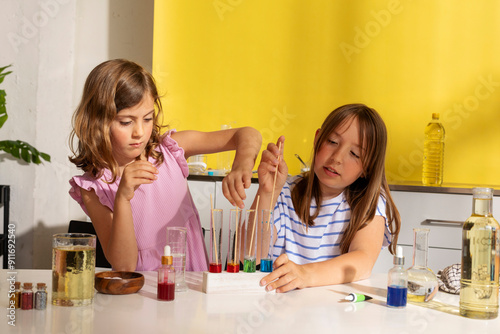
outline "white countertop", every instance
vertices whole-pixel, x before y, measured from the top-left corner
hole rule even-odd
[[[436,298],[423,306],[409,304],[403,309],[391,309],[386,306],[386,274],[374,274],[372,278],[355,283],[297,290],[283,294],[270,293],[244,294],[205,294],[201,292],[202,273],[186,273],[190,288],[187,292],[177,293],[173,302],[165,302],[156,300],[156,272],[143,272],[146,279],[144,287],[136,294],[118,296],[97,293],[92,306],[78,307],[51,306],[51,270],[0,270],[0,307],[4,313],[0,318],[0,333],[157,333],[161,332],[176,333],[274,333],[299,333],[303,334],[324,333],[454,333],[500,333],[500,317],[493,320],[477,320],[464,318],[458,315],[458,296],[439,292]],[[16,310],[16,327],[9,326],[7,317],[8,293],[7,277],[15,275],[17,281],[35,283],[42,282],[48,283],[49,299],[46,310]],[[363,293],[372,296],[372,300],[359,303],[338,302],[351,292]]]

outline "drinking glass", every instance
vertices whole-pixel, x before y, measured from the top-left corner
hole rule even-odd
[[[91,234],[77,233],[53,234],[52,253],[52,304],[62,306],[82,306],[91,304],[94,296],[95,255],[96,251],[96,236]]]

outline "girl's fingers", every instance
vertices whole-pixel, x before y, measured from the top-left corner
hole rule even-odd
[[[232,178],[226,177],[223,181],[223,194],[228,200],[231,204],[243,209],[244,207],[244,203],[243,201],[246,197],[244,187],[242,183],[233,181]]]
[[[288,263],[288,258],[286,254],[281,254],[275,261],[273,265],[274,269],[274,271],[267,275],[260,281],[260,286],[264,286],[270,283],[271,282],[273,282],[271,286],[271,290],[277,287],[276,286],[276,285],[274,281],[278,279],[282,276],[286,274],[287,270],[282,266],[287,263]]]

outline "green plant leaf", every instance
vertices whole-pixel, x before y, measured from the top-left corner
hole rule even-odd
[[[6,76],[11,73],[13,72],[11,71],[3,73],[4,70],[13,65],[7,65],[7,66],[0,68],[0,83],[2,83],[5,77]]]
[[[21,159],[28,163],[32,162],[39,165],[42,161],[42,159],[50,163],[50,155],[44,152],[40,152],[35,148],[29,144],[23,141],[4,140],[0,142],[0,150],[10,154],[17,159]],[[0,129],[8,118],[6,107],[6,100],[5,98],[6,94],[5,90],[0,90]],[[12,65],[8,65],[0,68],[0,83],[2,83],[4,79],[8,74],[12,73],[11,71],[3,72]]]
[[[46,161],[50,162],[50,155],[39,151],[28,143],[19,140],[15,141],[5,140],[0,142],[0,150],[10,154],[17,159],[21,159],[28,163],[32,163],[39,164],[43,161],[39,158],[41,158]]]
[[[6,121],[7,121],[8,117],[6,109],[6,102],[5,98],[6,94],[4,90],[0,90],[0,129]]]

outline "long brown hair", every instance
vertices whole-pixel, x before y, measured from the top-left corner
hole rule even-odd
[[[153,118],[154,124],[152,134],[145,148],[145,155],[156,159],[158,165],[163,162],[163,155],[154,149],[159,145],[161,128],[158,119],[162,111],[161,103],[154,79],[151,74],[138,64],[124,59],[116,59],[104,62],[93,69],[85,82],[82,99],[73,116],[72,123],[73,127],[69,140],[69,145],[73,155],[68,159],[84,171],[89,173],[96,178],[101,177],[104,169],[109,169],[112,174],[112,179],[107,181],[113,183],[118,176],[118,165],[112,154],[112,146],[110,136],[110,129],[112,121],[120,110],[132,107],[140,103],[146,94],[150,94],[157,109]],[[75,149],[75,138],[77,138],[78,142]]]
[[[295,186],[292,190],[292,201],[298,217],[309,226],[314,226],[314,219],[318,216],[322,198],[319,181],[313,170],[316,154],[334,130],[346,123],[356,118],[359,124],[359,145],[366,149],[361,151],[361,160],[363,168],[363,175],[345,189],[345,196],[351,210],[351,218],[342,238],[340,247],[342,253],[347,253],[355,234],[374,218],[380,194],[386,201],[386,214],[389,227],[392,237],[392,241],[389,249],[391,253],[395,253],[401,222],[399,213],[391,196],[385,175],[385,159],[387,140],[387,131],[383,120],[375,110],[362,104],[349,104],[337,108],[327,116],[320,129],[315,140],[311,169]],[[310,212],[310,206],[313,198],[317,204],[317,209],[311,216]]]

